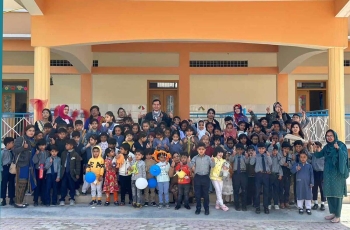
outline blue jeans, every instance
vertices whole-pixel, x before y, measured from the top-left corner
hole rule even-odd
[[[75,182],[72,177],[71,178],[70,172],[65,172],[62,179],[61,184],[61,196],[60,201],[65,201],[65,197],[67,196],[68,190],[69,189],[70,200],[76,200],[74,199],[75,193]]]
[[[48,205],[51,203],[52,205],[56,205],[57,203],[57,186],[58,182],[56,182],[57,177],[57,173],[51,174],[53,173],[49,173],[47,174],[46,175],[46,186],[45,193],[46,205]],[[49,198],[51,198],[50,194],[52,188],[52,199]]]
[[[164,192],[165,199],[165,203],[169,203],[169,181],[165,182],[158,182],[158,188],[159,204],[160,204],[164,203],[163,198],[163,194]]]

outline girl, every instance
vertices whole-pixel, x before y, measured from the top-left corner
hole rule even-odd
[[[133,151],[138,150],[139,150],[139,149],[144,151],[146,150],[147,134],[145,132],[141,131],[139,134],[139,137],[137,141],[135,142],[134,143]]]
[[[248,148],[246,147],[250,145],[250,141],[247,136],[246,134],[241,134],[240,136],[239,134],[238,141],[238,142],[244,145],[244,149],[246,150]]]
[[[233,153],[234,147],[236,143],[235,139],[234,139],[231,137],[230,136],[227,140],[225,145],[224,145],[226,152],[230,153],[231,154]]]
[[[209,135],[207,136],[212,137],[214,134],[214,127],[212,123],[206,123],[206,132],[207,130],[206,135]]]
[[[152,132],[148,134],[148,139],[147,137],[148,140],[148,144],[147,142],[146,148],[154,149],[153,148],[153,143],[155,138],[155,134]]]
[[[133,181],[131,182],[132,186],[133,204],[132,204],[134,208],[141,208],[142,194],[142,190],[137,188],[136,185],[136,180],[140,178],[146,178],[146,173],[145,162],[142,160],[144,155],[142,150],[137,150],[135,156],[135,161],[132,166],[129,167],[129,173],[133,174],[131,180]]]
[[[254,133],[256,133],[257,134],[259,138],[259,142],[266,142],[268,140],[268,136],[265,134],[265,130],[263,126],[259,123],[255,123],[254,126]]]
[[[176,130],[175,130],[172,135],[172,140],[170,144],[169,151],[173,156],[174,153],[178,153],[182,152],[182,146],[183,142],[179,139],[180,137],[179,132]]]
[[[186,135],[185,133],[187,128],[189,125],[188,121],[187,120],[183,120],[180,124],[180,131],[179,129],[180,135],[180,139],[183,139]]]
[[[143,121],[142,124],[142,131],[147,132],[145,133],[149,134],[150,124],[148,121]]]
[[[113,130],[112,134],[114,139],[116,139],[116,147],[119,148],[124,141],[124,135],[123,137],[122,127],[120,125],[116,125]]]
[[[159,128],[156,132],[156,137],[153,142],[153,148],[155,149],[168,151],[170,146],[169,139],[165,137],[164,136],[164,132],[160,129]]]
[[[224,164],[226,162],[223,158],[224,151],[221,147],[217,147],[214,151],[214,154],[213,154],[215,162],[215,166],[211,169],[210,174],[210,178],[213,185],[215,189],[216,195],[216,203],[215,207],[216,209],[220,209],[220,207],[223,211],[227,211],[230,209],[223,203],[222,194],[223,185],[222,176],[222,170],[228,170]]]
[[[247,128],[247,123],[243,121],[240,121],[238,124],[237,129],[237,133],[238,137],[242,134],[248,135],[247,134],[247,130],[246,132]]]
[[[270,151],[272,151],[274,145],[278,145],[277,146],[280,152],[281,148],[280,147],[281,144],[279,140],[279,134],[275,132],[272,132],[271,135],[270,139],[266,142],[266,146],[268,147],[268,151],[272,150]]]
[[[227,177],[223,178],[223,186],[222,190],[223,200],[225,204],[233,202],[233,190],[232,179],[232,175],[230,172],[229,175]],[[224,164],[227,168],[230,167],[230,163],[229,160],[231,155],[228,153],[226,153],[226,157],[225,158],[226,160]]]
[[[157,176],[158,190],[159,204],[158,208],[160,209],[165,206],[168,210],[170,208],[169,203],[169,186],[170,178],[168,173],[169,173],[170,166],[168,162],[166,162],[166,156],[162,154],[159,154],[161,155],[157,158],[161,161],[160,162],[156,164],[160,167],[161,171],[161,173]],[[164,202],[163,198],[163,194],[164,194],[165,202]]]
[[[211,123],[213,126],[213,128],[216,127],[221,129],[219,122],[215,119],[215,110],[213,108],[209,108],[211,109],[208,109],[207,114],[207,118],[206,123]]]
[[[237,131],[234,127],[232,123],[228,123],[226,126],[226,129],[224,131],[224,135],[225,141],[230,137],[234,139],[238,138],[237,137]]]
[[[140,132],[140,126],[136,123],[135,122],[132,126],[133,141],[134,139],[135,143],[138,139],[138,136]]]
[[[106,111],[105,118],[105,123],[103,123],[100,131],[103,132],[107,132],[112,138],[112,133],[114,128],[117,124],[116,123],[115,117],[113,113],[114,112],[109,111],[107,113]]]
[[[38,121],[35,122],[35,131],[39,131],[44,132],[44,125],[47,123],[52,123],[52,115],[50,110],[46,108],[42,110],[42,119]]]
[[[205,125],[203,120],[199,120],[201,121],[198,121],[197,126],[197,136],[199,140],[205,135],[206,135],[206,131],[207,132],[205,128]]]
[[[169,139],[169,142],[173,141],[172,140],[171,133],[171,129],[168,127],[167,126],[164,130],[164,133],[165,137]]]
[[[242,106],[239,104],[237,104],[233,106],[234,116],[234,126],[237,128],[238,127],[240,122],[243,122],[248,123],[248,118],[244,115],[243,115],[242,111],[243,113]]]
[[[114,197],[114,205],[118,206],[119,205],[118,198],[118,192],[119,190],[117,178],[117,171],[115,163],[113,163],[113,159],[116,158],[115,154],[115,150],[111,148],[105,149],[105,153],[107,157],[105,161],[105,168],[106,172],[105,175],[103,191],[104,191],[106,195],[106,199],[105,206],[109,206],[110,202],[110,194],[113,193]]]
[[[71,117],[68,115],[69,111],[69,106],[67,105],[61,105],[58,110],[58,115],[60,115],[56,118],[54,123],[57,124],[65,124],[65,125],[69,124],[73,125],[73,121]]]

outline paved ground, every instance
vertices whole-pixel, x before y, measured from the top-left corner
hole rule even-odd
[[[205,216],[203,212],[199,215],[194,214],[194,207],[190,210],[181,209],[176,211],[173,206],[171,209],[160,209],[153,207],[146,207],[136,210],[129,206],[119,207],[112,206],[106,207],[91,207],[84,204],[80,204],[75,206],[36,207],[30,206],[26,209],[16,209],[10,206],[1,207],[0,212],[1,218],[0,223],[0,228],[8,230],[17,229],[53,229],[57,230],[64,229],[125,229],[129,230],[134,229],[140,230],[147,229],[180,229],[189,229],[193,230],[198,229],[267,229],[271,230],[280,229],[296,230],[317,229],[350,229],[350,205],[343,205],[342,224],[332,224],[322,218],[329,212],[313,211],[311,216],[305,215],[299,215],[296,208],[285,210],[271,210],[269,215],[262,213],[258,215],[254,213],[254,209],[250,208],[247,212],[237,212],[232,208],[227,212],[215,210],[211,205],[211,212],[209,216]]]

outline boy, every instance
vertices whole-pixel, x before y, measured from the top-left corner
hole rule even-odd
[[[42,202],[45,206],[45,202],[44,191],[45,193],[44,183],[45,177],[44,168],[46,160],[49,156],[49,153],[45,150],[46,146],[46,142],[43,138],[37,142],[36,146],[36,150],[35,154],[32,158],[32,162],[34,163],[35,174],[36,180],[36,186],[34,190],[34,205],[35,207],[39,205],[38,203],[39,195],[40,197]],[[40,176],[40,170],[43,170],[43,176],[41,179]]]
[[[131,181],[133,199],[133,204],[132,204],[134,208],[141,208],[142,196],[142,190],[137,188],[136,185],[136,180],[140,178],[146,178],[146,173],[145,162],[141,159],[143,159],[143,151],[139,149],[135,151],[135,162],[128,168],[128,172],[132,174]]]
[[[289,198],[291,183],[291,175],[292,175],[290,170],[292,166],[292,157],[290,153],[289,153],[292,147],[290,146],[289,142],[283,142],[282,145],[282,151],[280,163],[283,172],[283,176],[281,181],[280,179],[280,196],[279,194],[280,200],[280,206],[282,209],[287,208],[289,208]]]
[[[256,213],[260,215],[260,193],[263,186],[263,202],[264,210],[265,214],[269,214],[268,204],[269,186],[269,175],[271,172],[272,161],[270,155],[266,150],[265,143],[258,143],[258,153],[257,155],[255,151],[250,159],[250,164],[253,165],[255,164],[255,190],[256,188],[255,201]]]
[[[84,128],[83,121],[79,120],[76,120],[75,123],[75,127],[74,131],[76,131],[80,133],[80,138],[79,142],[83,144],[84,142],[85,137],[86,133],[86,130]]]
[[[157,163],[152,157],[153,151],[150,149],[146,149],[145,152],[146,158],[145,162],[146,170],[146,178],[147,180],[153,178],[155,177],[149,172],[149,171],[151,167]],[[145,202],[144,205],[146,208],[149,204],[149,202],[154,207],[156,206],[155,199],[155,188],[150,188],[147,186],[144,191],[144,198]]]
[[[81,138],[80,133],[79,131],[73,131],[72,135],[72,139],[76,142],[76,146],[75,144],[74,149],[80,156],[82,156],[82,152],[81,152],[84,146],[83,145],[81,142]],[[83,184],[83,161],[81,161],[81,170],[79,176],[80,174],[79,180],[76,181],[76,186],[75,184],[76,192],[76,196],[78,196],[80,195],[79,190],[81,184]]]
[[[246,164],[246,168],[248,177],[247,188],[247,205],[254,205],[255,195],[255,164],[251,165],[250,163],[248,164]],[[247,152],[246,154],[250,157],[252,157],[254,152],[256,152],[255,147],[250,145],[250,146],[247,147]]]
[[[14,206],[15,188],[15,174],[11,174],[9,171],[11,163],[15,161],[13,158],[12,148],[14,147],[14,138],[10,137],[5,137],[3,141],[5,147],[2,151],[2,171],[1,192],[1,197],[2,199],[1,206],[5,206],[6,204],[6,194],[8,190],[8,196],[10,200],[9,204]]]
[[[61,158],[61,154],[66,150],[65,148],[67,141],[67,130],[64,128],[59,128],[58,131],[58,138],[56,139],[55,140],[52,136],[50,139],[50,144],[52,145],[56,145],[59,151],[57,156]]]
[[[72,132],[74,131],[74,127],[73,124],[68,124],[67,127],[68,138],[71,139],[72,137]]]
[[[243,155],[244,151],[244,146],[240,143],[239,142],[236,146],[236,151],[234,151],[232,156],[230,160],[233,165],[233,174],[232,181],[234,192],[234,203],[236,211],[247,211],[246,205],[247,197],[247,191],[246,193],[247,188],[248,178],[246,169],[247,169],[246,165],[250,163],[250,159],[248,154]],[[239,197],[239,193],[241,189],[241,203],[242,205],[240,207]]]
[[[278,200],[279,202],[279,193],[280,181],[282,180],[283,174],[282,167],[281,169],[280,163],[281,157],[278,153],[278,146],[274,144],[271,156],[272,164],[271,168],[271,172],[269,180],[270,185],[270,189],[268,203],[269,201],[268,209],[271,209],[271,201],[273,198],[274,204],[275,211],[279,209]]]
[[[50,123],[45,123],[44,126],[44,133],[43,131],[45,141],[47,142],[47,145],[50,144],[50,140],[49,135],[53,132],[53,128],[51,123],[49,122]]]
[[[173,131],[178,130],[180,130],[180,126],[181,118],[179,116],[175,116],[173,119],[173,123],[171,127],[172,132]]]
[[[94,134],[89,137],[89,142],[84,148],[83,146],[82,153],[83,168],[87,167],[88,163],[88,161],[92,158],[93,154],[93,148],[97,145],[97,141],[98,137]],[[85,181],[85,178],[84,181],[82,188],[82,195],[86,195],[87,190],[90,186],[90,184]]]
[[[194,179],[194,186],[196,202],[197,202],[195,214],[199,215],[201,211],[201,199],[203,196],[204,200],[203,204],[205,211],[205,215],[209,215],[209,186],[211,182],[209,176],[211,167],[212,169],[215,165],[215,158],[205,155],[206,148],[204,143],[200,142],[197,147],[198,155],[193,158],[192,161],[189,157],[190,162],[189,167],[191,167],[195,174]]]
[[[130,145],[130,149],[132,149],[134,144],[133,137],[133,135],[131,131],[126,131],[125,134],[125,141],[122,143],[126,143]]]
[[[108,146],[108,148],[111,148],[115,150],[115,154],[117,155],[119,150],[120,149],[116,147],[117,142],[116,139],[112,138],[108,138],[107,142]]]
[[[88,172],[92,172],[96,175],[96,180],[92,183],[91,184],[91,195],[92,199],[89,205],[94,205],[97,203],[98,207],[102,205],[102,200],[101,202],[102,196],[102,184],[104,172],[104,160],[102,157],[102,151],[100,147],[96,146],[92,148],[92,158],[89,159],[87,166],[86,173]],[[96,195],[98,200],[96,203]]]
[[[302,119],[299,114],[295,113],[294,115],[293,113],[292,120],[300,123],[302,129],[303,129],[310,123],[310,119],[306,116],[306,112],[305,111],[301,111],[302,115]]]
[[[46,205],[47,207],[51,205],[57,205],[57,190],[58,182],[60,181],[61,167],[61,159],[57,156],[58,152],[58,148],[54,145],[53,145],[50,152],[51,156],[47,158],[45,162],[46,176],[45,184],[46,186],[45,193]],[[51,193],[51,188],[52,190],[52,199],[50,195]]]
[[[68,190],[69,188],[70,201],[70,205],[74,205],[75,203],[75,198],[74,200],[75,192],[75,183],[79,178],[79,173],[81,169],[81,158],[78,153],[74,152],[74,147],[76,143],[74,140],[71,139],[67,141],[66,147],[66,151],[63,152],[61,158],[61,177],[60,175],[61,181],[61,194],[60,205],[63,206],[65,205],[65,197],[67,196]]]
[[[303,214],[304,213],[303,204],[305,201],[306,210],[307,214],[311,216],[311,206],[312,192],[311,190],[314,184],[314,179],[312,166],[308,163],[307,162],[307,158],[308,158],[307,154],[304,150],[299,153],[300,157],[300,162],[298,163],[294,163],[292,167],[291,172],[296,175],[296,193],[297,205],[299,209],[299,214]]]
[[[101,132],[98,130],[98,126],[99,124],[97,119],[92,119],[91,118],[90,123],[89,129],[85,136],[84,146],[85,145],[89,142],[89,140],[91,135],[99,136]]]
[[[230,137],[227,139],[225,146],[224,144],[224,150],[229,153],[232,154],[234,150],[235,141],[236,140]]]
[[[182,202],[184,202],[184,206],[187,210],[191,209],[189,205],[189,195],[191,183],[191,170],[187,163],[188,161],[188,155],[186,152],[182,152],[181,155],[181,162],[175,167],[175,171],[178,172],[183,171],[186,175],[182,178],[178,177],[178,190],[179,194],[178,195],[177,204],[175,208],[175,210],[177,210],[181,208]],[[172,167],[176,166],[174,161],[171,166]]]
[[[320,210],[324,212],[325,208],[324,204],[326,200],[326,197],[324,196],[323,189],[323,181],[324,161],[324,157],[318,158],[316,158],[312,153],[312,162],[314,178],[314,186],[312,189],[314,204],[312,208],[313,210],[317,210],[319,206],[318,205],[318,199],[317,201],[318,193],[318,188],[320,189],[321,199],[321,205]],[[313,144],[316,145],[317,152],[320,152],[322,149],[322,144],[318,141]]]

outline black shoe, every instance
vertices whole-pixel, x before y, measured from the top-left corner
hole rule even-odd
[[[98,200],[97,205],[100,206],[102,205],[102,201],[100,200]]]
[[[1,203],[1,206],[6,206],[6,200],[4,198]]]
[[[299,208],[299,214],[303,215],[304,211],[303,209]]]
[[[110,204],[110,202],[106,201],[104,205],[105,206],[109,206]]]
[[[151,204],[154,208],[155,207],[158,205],[154,202],[151,202]]]
[[[119,206],[119,202],[117,201],[115,201],[114,204],[115,206]]]
[[[185,205],[184,207],[189,210],[192,208],[188,205]]]
[[[178,210],[182,207],[180,205],[176,205],[175,208],[175,210]]]
[[[129,204],[133,204],[133,200],[129,200]]]
[[[306,213],[309,215],[311,215],[312,214],[310,209],[306,209]]]
[[[198,215],[200,214],[201,210],[200,209],[196,209],[195,214]]]
[[[44,205],[47,207],[50,207],[50,205],[48,204]]]
[[[82,196],[86,196],[87,194],[87,192],[82,192],[81,194]]]
[[[89,204],[91,206],[96,204],[97,203],[96,200],[92,200]]]
[[[267,214],[269,214],[269,209],[265,207],[264,209],[264,213]]]
[[[210,213],[208,208],[206,211],[205,209],[205,215],[209,215]]]
[[[149,203],[147,202],[145,202],[144,205],[146,207],[148,207]]]
[[[247,207],[246,206],[242,206],[242,211],[247,211]]]
[[[261,208],[257,207],[255,212],[257,213],[255,214],[260,214],[260,209]]]
[[[325,210],[325,205],[323,204],[321,204],[320,210],[323,211]],[[11,201],[10,200],[10,202],[11,202]],[[10,204],[11,206],[11,203]]]
[[[37,207],[38,206],[38,202],[34,202],[34,207]]]
[[[235,210],[237,211],[241,211],[241,209],[239,205],[235,205]]]
[[[10,199],[9,205],[12,205],[12,207],[15,203],[13,199]]]
[[[319,204],[314,204],[314,207],[313,205],[312,210],[317,210],[319,206],[317,205]]]

